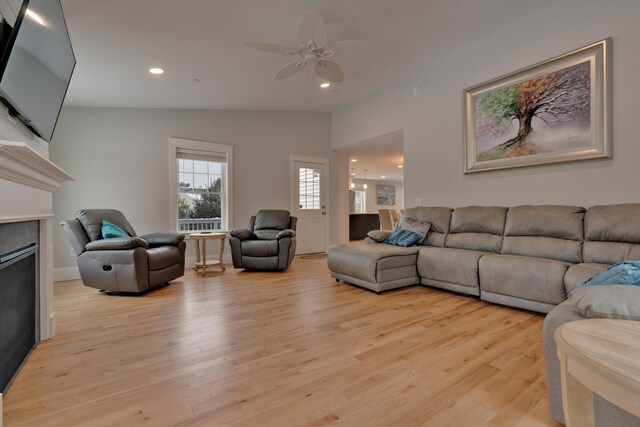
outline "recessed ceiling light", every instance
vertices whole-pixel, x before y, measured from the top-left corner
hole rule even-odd
[[[396,166],[399,168],[403,168],[403,167],[402,163],[401,165]]]
[[[164,73],[164,70],[162,68],[154,67],[149,69],[149,72],[153,74],[159,75]]]
[[[322,88],[326,88],[330,87],[330,83],[324,82],[326,83],[323,83],[319,86]]]
[[[351,162],[356,162],[359,160],[355,159],[351,159]]]
[[[382,175],[384,176],[381,176],[382,179],[386,178],[386,176]]]
[[[45,26],[45,23],[43,19],[37,14],[31,10],[29,9],[27,9],[25,13],[28,16],[40,25]]]

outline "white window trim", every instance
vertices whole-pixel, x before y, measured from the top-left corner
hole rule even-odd
[[[170,230],[178,230],[178,172],[176,158],[177,148],[225,153],[227,157],[227,175],[224,190],[227,196],[227,200],[224,209],[223,215],[226,220],[226,229],[220,232],[227,232],[233,229],[233,154],[234,146],[229,144],[224,144],[212,142],[200,141],[170,137],[168,146],[169,148],[169,182]]]

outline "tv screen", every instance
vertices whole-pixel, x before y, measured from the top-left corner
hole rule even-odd
[[[67,29],[60,0],[24,0],[0,64],[0,97],[9,108],[11,113],[15,115],[36,134],[46,141],[51,140],[66,93],[76,62]]]

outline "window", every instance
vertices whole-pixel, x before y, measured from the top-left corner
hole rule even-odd
[[[365,191],[361,191],[357,190],[355,192],[355,213],[365,213],[365,208],[366,204],[365,197]]]
[[[299,172],[299,209],[320,209],[321,202],[320,197],[320,180],[321,178],[319,169],[300,167]]]
[[[232,146],[220,144],[171,138],[170,143],[172,186],[172,207],[172,226],[179,231],[183,232],[213,230],[227,230],[231,228],[230,220],[231,216],[230,188],[232,151]]]

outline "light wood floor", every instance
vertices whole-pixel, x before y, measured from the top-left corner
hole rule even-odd
[[[416,287],[378,295],[330,279],[325,259],[297,259],[286,273],[249,273],[231,269],[202,278],[190,272],[181,280],[141,297],[110,296],[82,286],[78,281],[55,284],[55,308],[58,318],[57,336],[36,349],[4,399],[5,426],[195,425],[208,426],[232,425],[263,426],[322,425],[379,426],[557,426],[549,419],[541,341],[542,315],[493,305],[447,292]]]

